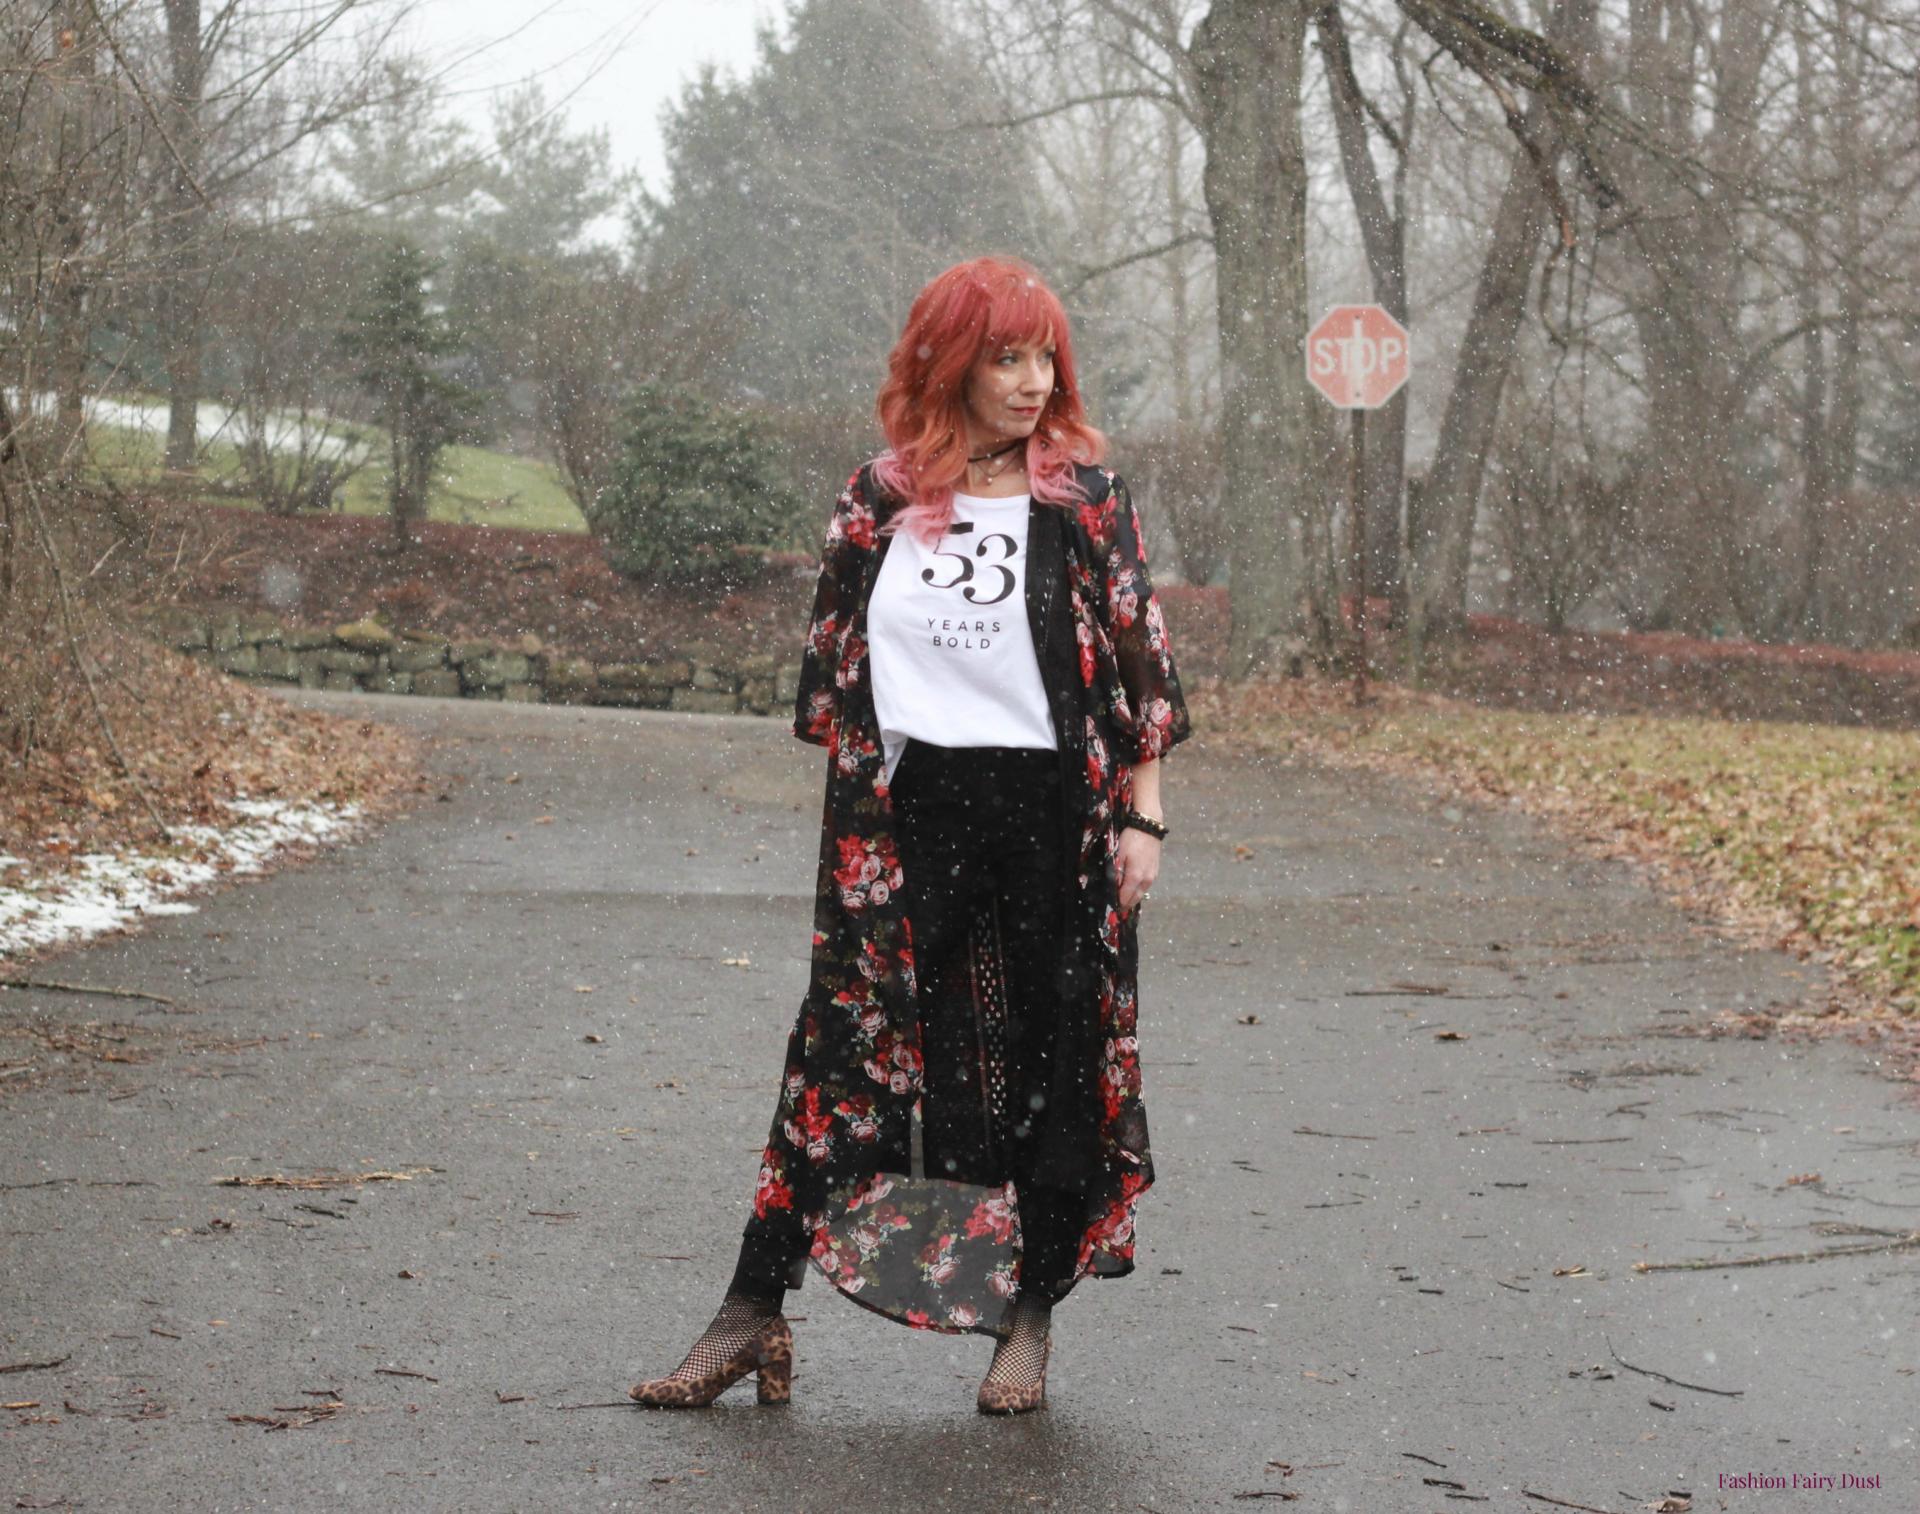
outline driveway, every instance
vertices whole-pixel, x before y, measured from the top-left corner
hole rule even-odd
[[[35,974],[171,1001],[18,989],[0,994],[0,1027],[43,1048],[58,1070],[1,1093],[0,1367],[0,1416],[0,1488],[13,1508],[1209,1511],[1277,1503],[1355,1514],[1490,1509],[1781,1508],[1781,1495],[1727,1486],[1729,1477],[1834,1479],[1795,1508],[1920,1508],[1920,1250],[1645,1273],[1634,1267],[1876,1246],[1920,1223],[1920,1117],[1856,1047],[1703,1035],[1716,1010],[1787,1006],[1815,989],[1814,968],[1719,943],[1659,901],[1624,864],[1579,860],[1521,815],[1466,809],[1372,776],[1242,759],[1197,739],[1169,758],[1165,800],[1175,832],[1142,927],[1141,1042],[1159,1182],[1142,1202],[1136,1273],[1083,1284],[1059,1313],[1047,1410],[1004,1422],[972,1410],[991,1342],[902,1330],[811,1279],[797,1295],[794,1403],[762,1410],[741,1386],[707,1412],[644,1412],[622,1405],[630,1381],[671,1368],[717,1304],[747,1211],[789,1026],[805,984],[824,754],[771,720],[297,692],[300,702],[402,722],[432,736],[438,794],[362,843],[200,900],[201,909],[36,966]],[[347,1172],[367,1179],[347,1187],[221,1186],[222,1178]]]

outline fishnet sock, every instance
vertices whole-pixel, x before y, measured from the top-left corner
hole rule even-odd
[[[672,1379],[693,1380],[707,1376],[737,1356],[765,1324],[781,1312],[783,1298],[764,1298],[730,1288],[713,1320],[679,1366],[667,1376]]]
[[[1012,1386],[1033,1386],[1041,1380],[1052,1311],[1050,1303],[1032,1298],[1020,1298],[1010,1306],[1008,1317],[1009,1333],[997,1346],[987,1376],[987,1380]]]

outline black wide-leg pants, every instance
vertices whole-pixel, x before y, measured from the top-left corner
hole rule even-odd
[[[996,747],[947,748],[910,738],[890,784],[910,902],[924,1065],[923,1131],[929,1176],[939,1176],[960,1131],[980,1126],[948,1117],[993,1096],[1006,1115],[992,1126],[1007,1146],[999,1167],[1015,1181],[1023,1241],[1022,1292],[1054,1303],[1066,1293],[1084,1223],[1085,1196],[1025,1178],[1045,1120],[1060,1011],[1058,970],[1066,943],[1068,882],[1063,854],[1059,755],[1051,749]],[[997,1093],[979,1088],[979,1024],[950,1024],[933,1010],[944,999],[932,990],[946,972],[965,972],[969,920],[981,894],[989,895],[997,911],[1003,954],[1007,1085]],[[806,1236],[793,1215],[774,1230],[758,1227],[744,1238],[732,1286],[768,1297],[799,1285],[806,1269]]]

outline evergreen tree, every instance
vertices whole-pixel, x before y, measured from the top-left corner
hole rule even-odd
[[[536,81],[494,103],[492,110],[494,153],[478,175],[481,195],[472,223],[504,257],[546,262],[582,250],[583,238],[599,218],[613,211],[635,183],[631,171],[615,171],[607,131],[568,132],[564,116],[548,105],[543,88]]]
[[[321,198],[324,206],[348,212],[390,236],[402,237],[437,255],[449,251],[471,213],[480,184],[481,165],[468,129],[448,113],[440,84],[418,63],[404,58],[386,62],[381,71],[382,86],[376,97],[345,116],[328,156],[335,183]]]
[[[407,240],[395,240],[382,257],[367,294],[341,339],[358,364],[355,380],[374,398],[389,442],[389,507],[397,541],[402,547],[413,543],[415,522],[426,518],[434,469],[445,447],[469,437],[478,407],[473,392],[444,376],[436,367],[458,351],[459,342],[444,313],[429,302],[429,283],[440,265]]]
[[[688,86],[665,122],[669,180],[664,199],[640,204],[636,242],[653,268],[683,263],[695,272],[695,299],[738,316],[750,332],[714,377],[772,400],[815,406],[867,406],[905,308],[928,277],[956,260],[990,251],[1036,252],[1038,192],[1015,136],[978,124],[1003,112],[929,0],[805,0],[791,11],[787,42],[763,30],[756,67],[744,82],[724,81],[709,68]]]

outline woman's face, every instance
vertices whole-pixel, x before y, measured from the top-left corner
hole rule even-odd
[[[966,402],[973,451],[989,448],[1032,434],[1054,387],[1054,349],[1050,332],[1047,340],[987,348],[975,362],[968,376]]]

